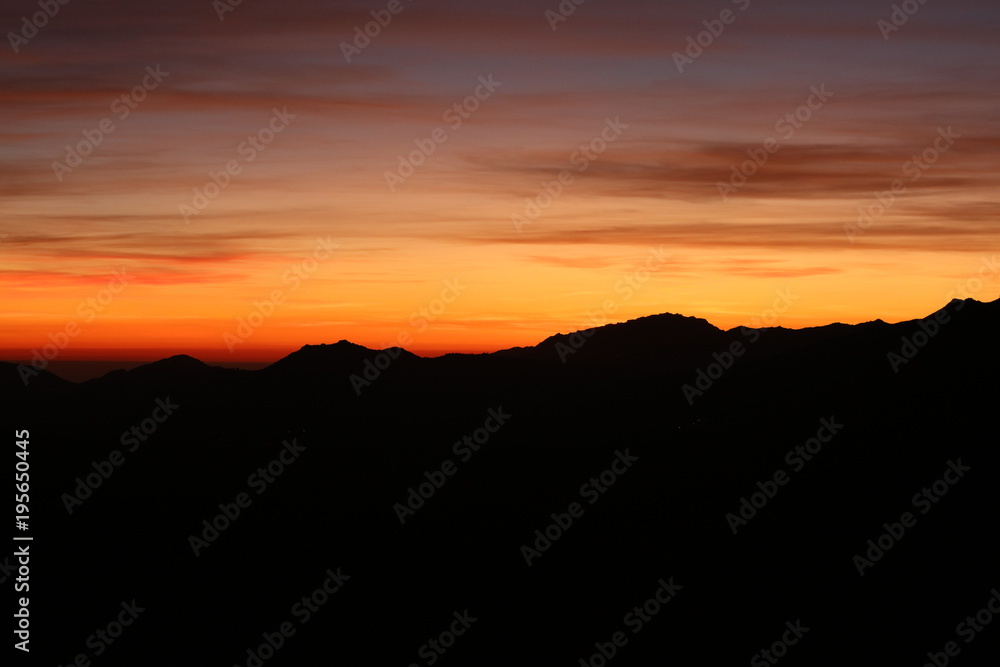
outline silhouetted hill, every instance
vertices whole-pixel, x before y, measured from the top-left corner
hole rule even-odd
[[[781,641],[789,623],[810,628],[799,642],[775,650],[781,666],[925,664],[950,641],[958,642],[962,666],[996,665],[1000,633],[988,624],[967,644],[955,626],[984,607],[1000,581],[1000,555],[991,518],[1000,511],[997,422],[1000,304],[964,300],[909,322],[722,331],[698,319],[664,314],[547,339],[533,348],[423,360],[398,349],[378,351],[347,343],[307,346],[260,371],[225,371],[183,355],[76,386],[53,378],[9,390],[7,429],[32,431],[32,623],[41,628],[38,658],[65,665],[83,651],[104,665],[257,664],[254,652],[287,621],[296,630],[260,665],[429,664],[430,647],[465,609],[476,621],[439,656],[441,665],[586,665],[773,664],[759,655]],[[85,640],[133,598],[148,611],[98,658]],[[339,592],[319,595],[306,623],[292,609],[339,568],[350,577]],[[660,588],[671,581],[681,587],[666,605]],[[583,341],[563,362],[556,346]]]
[[[210,366],[188,355],[177,355],[126,371],[127,377],[135,379],[162,379],[202,375],[207,375],[225,369]]]
[[[25,389],[30,386],[39,391],[51,390],[56,391],[66,390],[73,384],[45,370],[38,370],[31,366],[6,362],[0,362],[0,385],[5,391],[14,392]]]
[[[685,367],[692,356],[699,356],[709,352],[724,339],[725,333],[703,319],[667,313],[639,318],[622,323],[605,325],[567,334],[557,334],[530,348],[514,348],[497,352],[497,356],[531,360],[546,363],[562,363],[567,362],[628,368],[635,370],[654,368],[660,371],[670,371]]]
[[[116,370],[94,379],[82,383],[83,386],[99,387],[105,391],[120,387],[125,388],[202,384],[214,381],[223,382],[228,378],[240,375],[243,371],[212,366],[188,355],[177,355],[127,370]]]
[[[394,362],[408,363],[421,358],[400,348],[393,347],[383,351],[371,349],[343,340],[334,344],[307,345],[262,370],[268,373],[306,373],[310,374],[327,373],[359,372],[367,361],[374,361],[379,355],[390,358]]]

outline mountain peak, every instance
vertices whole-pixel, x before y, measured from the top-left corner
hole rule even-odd
[[[198,359],[186,354],[180,354],[139,366],[124,372],[131,378],[173,378],[203,373],[213,368]]]
[[[692,351],[703,352],[713,349],[725,333],[704,319],[672,313],[662,313],[637,318],[623,322],[605,324],[567,334],[557,334],[546,339],[534,347],[503,350],[495,354],[502,356],[537,360],[551,363],[571,360],[600,365],[621,365],[639,368],[673,369],[679,367]]]
[[[418,359],[419,357],[399,347],[392,347],[381,350],[370,349],[343,339],[334,344],[308,344],[271,365],[267,369],[283,370],[328,371],[345,371],[356,372],[366,359],[372,359],[382,354],[388,355],[391,359]]]

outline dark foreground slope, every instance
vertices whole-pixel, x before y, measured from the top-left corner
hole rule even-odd
[[[1000,619],[976,632],[959,624],[985,607],[999,583],[997,409],[999,302],[988,303],[952,301],[934,321],[785,330],[719,330],[698,319],[661,315],[491,355],[420,359],[398,349],[379,353],[344,342],[305,349],[265,370],[251,372],[221,370],[182,356],[75,386],[43,375],[25,389],[12,366],[0,368],[6,397],[5,432],[30,429],[32,476],[32,650],[40,664],[70,664],[81,653],[95,665],[545,665],[774,664],[758,653],[785,638],[795,645],[772,649],[782,665],[924,665],[951,640],[960,651],[953,664],[995,665],[1000,654]],[[133,599],[145,611],[116,638],[99,636]],[[342,575],[337,593],[321,592],[329,572]]]

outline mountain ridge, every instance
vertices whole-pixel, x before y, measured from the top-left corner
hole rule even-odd
[[[135,380],[154,378],[177,378],[208,374],[261,373],[265,375],[330,372],[359,373],[368,361],[387,355],[393,367],[422,362],[441,363],[437,360],[505,359],[552,365],[576,363],[662,372],[679,372],[691,367],[690,359],[710,355],[713,351],[739,340],[746,331],[760,332],[763,344],[753,346],[754,356],[769,356],[834,338],[879,328],[906,327],[930,318],[946,308],[957,312],[971,305],[969,312],[983,312],[990,308],[1000,311],[1000,299],[984,302],[969,298],[964,300],[953,299],[943,308],[922,318],[889,323],[880,318],[856,324],[836,322],[798,329],[777,326],[753,328],[741,326],[724,330],[699,317],[665,312],[548,336],[535,345],[507,348],[487,353],[450,353],[441,357],[424,358],[399,347],[380,349],[369,348],[343,339],[335,343],[307,344],[262,369],[250,371],[230,369],[204,362],[190,355],[178,354],[127,370],[119,369],[80,383],[64,379],[49,371],[38,370],[46,386],[78,385],[96,381]],[[21,385],[19,364],[0,362],[0,383],[11,384],[16,376]]]

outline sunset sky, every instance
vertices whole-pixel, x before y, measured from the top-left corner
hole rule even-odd
[[[185,351],[206,360],[274,360],[302,346],[346,340],[378,349],[401,343],[414,352],[493,351],[592,326],[595,312],[611,323],[666,311],[702,317],[723,328],[752,323],[787,293],[795,300],[772,324],[796,328],[833,322],[894,321],[926,316],[955,296],[997,299],[1000,279],[987,270],[997,248],[1000,201],[1000,5],[993,1],[910,0],[911,17],[886,2],[586,0],[565,17],[557,0],[345,2],[244,0],[234,7],[205,0],[164,3],[70,0],[33,33],[37,2],[9,0],[0,14],[4,37],[0,66],[3,152],[0,156],[0,358],[22,361],[70,327],[75,332],[60,358],[156,358]],[[392,17],[363,48],[349,48],[374,12]],[[736,188],[732,171],[755,155],[767,158]],[[874,213],[860,229],[859,206]],[[419,167],[398,171],[412,153]]]

